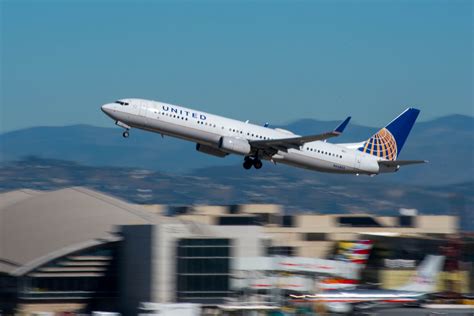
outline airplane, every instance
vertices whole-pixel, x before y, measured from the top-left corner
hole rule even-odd
[[[280,128],[270,128],[267,123],[262,126],[223,117],[175,105],[148,100],[132,98],[133,99],[122,99],[101,106],[101,111],[114,120],[116,125],[124,129],[123,137],[127,138],[132,127],[195,142],[197,151],[219,157],[224,157],[230,154],[244,155],[243,168],[248,169],[253,168],[258,169],[262,168],[262,159],[316,171],[333,173],[373,175],[397,172],[401,166],[428,162],[424,160],[396,160],[420,111],[414,108],[408,108],[390,123],[368,139],[358,143],[335,144],[327,143],[327,139],[341,135],[352,117],[348,117],[332,131],[313,135],[301,136]]]
[[[365,267],[374,243],[370,240],[357,240],[349,242],[339,242],[336,256],[332,259],[324,259],[308,257],[281,256],[273,257],[243,257],[236,260],[234,268],[236,273],[233,277],[233,286],[238,289],[247,288],[255,290],[268,290],[276,288],[301,292],[306,292],[313,291],[315,285],[314,278],[318,275],[317,289],[322,290],[331,289],[354,288],[357,284],[360,277],[360,272]],[[278,270],[277,276],[274,276]]]
[[[332,290],[351,289],[355,288],[358,285],[360,277],[360,270],[366,266],[374,242],[370,240],[358,240],[356,241],[344,241],[338,242],[338,249],[333,259],[339,261],[347,262],[349,264],[357,264],[360,268],[357,272],[357,276],[354,278],[344,278],[340,276],[334,275],[330,277],[323,278],[317,283],[317,288],[322,291]]]
[[[445,256],[427,255],[423,261],[419,266],[415,274],[406,285],[400,287],[394,290],[380,289],[360,289],[338,290],[332,290],[310,295],[289,295],[294,303],[323,303],[328,311],[336,313],[350,313],[355,310],[366,310],[374,308],[387,307],[393,307],[397,305],[401,305],[418,303],[425,298],[427,294],[435,292],[436,288],[436,278],[443,267]]]

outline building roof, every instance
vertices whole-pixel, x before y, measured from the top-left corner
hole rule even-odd
[[[89,189],[76,187],[52,191],[40,191],[22,190],[0,193],[0,272],[9,273],[13,275],[21,275],[44,263],[72,252],[117,239],[115,232],[115,225],[145,224],[157,222],[158,217],[139,206],[131,204]]]

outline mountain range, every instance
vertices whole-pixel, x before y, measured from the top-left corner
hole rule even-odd
[[[325,175],[309,176],[307,172],[284,166],[273,166],[260,170],[253,170],[243,173],[241,166],[202,168],[187,174],[167,173],[140,168],[97,166],[87,166],[68,161],[30,157],[24,160],[0,164],[0,192],[26,188],[38,190],[51,190],[74,186],[85,186],[138,204],[164,204],[172,207],[196,204],[225,205],[252,203],[273,203],[283,205],[287,213],[299,212],[324,213],[369,213],[379,215],[397,215],[400,208],[415,208],[422,214],[448,214],[460,216],[460,226],[466,230],[474,230],[474,181],[452,185],[408,185],[404,183],[388,183],[380,177],[349,177]]]

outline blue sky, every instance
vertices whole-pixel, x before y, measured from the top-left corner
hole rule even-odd
[[[340,119],[351,114],[355,122],[373,126],[383,125],[408,106],[417,106],[422,110],[421,121],[453,113],[473,115],[473,1],[276,1],[45,1],[24,1],[2,0],[1,5],[1,132],[39,125],[64,125],[82,123],[104,126],[113,125],[99,110],[99,105],[123,97],[141,97],[178,104],[239,119],[260,122],[285,123],[299,118]]]

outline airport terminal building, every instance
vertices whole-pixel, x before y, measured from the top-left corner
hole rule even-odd
[[[243,290],[237,287],[236,272],[239,262],[274,257],[328,258],[334,255],[337,242],[374,237],[374,257],[368,261],[380,266],[382,272],[394,267],[383,267],[384,261],[378,260],[377,256],[392,259],[412,259],[417,262],[422,259],[418,247],[427,244],[435,251],[445,236],[457,233],[457,218],[452,216],[421,216],[412,214],[390,217],[375,217],[371,215],[351,215],[285,214],[281,206],[271,205],[167,207],[159,205],[134,205],[89,189],[76,187],[53,191],[18,190],[0,194],[0,310],[23,312],[53,311],[57,312],[102,310],[118,311],[126,315],[135,315],[141,302],[167,303],[176,302],[198,303],[210,307],[237,299]],[[417,237],[422,241],[393,250],[392,238],[399,235]],[[412,268],[404,267],[408,277]],[[473,291],[468,283],[463,289]]]

